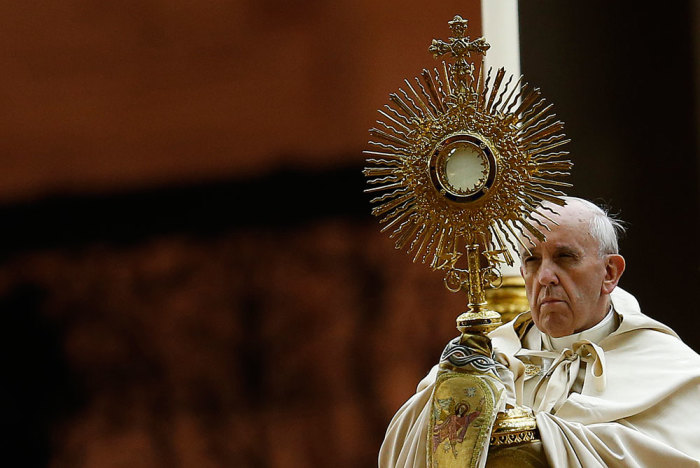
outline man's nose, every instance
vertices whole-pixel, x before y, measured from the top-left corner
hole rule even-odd
[[[543,261],[539,269],[538,274],[538,282],[542,285],[553,285],[558,284],[559,281],[555,266],[551,262]]]

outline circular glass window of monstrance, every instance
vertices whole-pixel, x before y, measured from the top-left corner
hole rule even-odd
[[[431,156],[430,167],[431,179],[436,189],[448,199],[457,203],[473,202],[484,196],[493,183],[496,175],[496,162],[492,150],[482,139],[472,135],[463,134],[448,137],[437,145]]]

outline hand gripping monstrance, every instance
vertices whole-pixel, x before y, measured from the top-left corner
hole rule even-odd
[[[482,57],[490,47],[483,37],[472,41],[466,34],[467,21],[458,16],[448,23],[453,35],[447,42],[434,39],[429,49],[436,58],[445,56],[452,61],[430,71],[425,69],[414,82],[405,79],[406,88],[391,94],[376,128],[369,130],[373,138],[364,172],[369,186],[365,192],[374,193],[372,214],[379,216],[383,227],[396,242],[396,248],[404,250],[432,268],[445,271],[445,285],[452,291],[466,291],[469,309],[456,320],[461,336],[448,345],[441,360],[441,373],[435,386],[428,445],[428,466],[482,466],[487,445],[521,441],[532,436],[509,415],[504,413],[503,386],[498,378],[487,333],[500,325],[500,315],[486,307],[485,288],[499,284],[501,263],[514,264],[510,252],[528,248],[535,238],[543,242],[547,225],[540,220],[552,221],[541,201],[564,205],[560,188],[571,185],[558,179],[569,174],[572,162],[560,159],[569,153],[560,148],[568,142],[562,126],[537,88],[532,89],[521,78],[507,77],[504,68],[483,73],[483,56],[477,65],[467,60],[473,54]],[[500,420],[492,436],[491,431],[498,411]],[[498,431],[510,424],[515,430]]]

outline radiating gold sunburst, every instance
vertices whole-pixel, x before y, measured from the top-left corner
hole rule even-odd
[[[491,262],[501,253],[507,263],[513,263],[506,247],[517,250],[517,243],[527,247],[521,239],[544,238],[541,229],[548,229],[539,219],[550,219],[540,203],[544,200],[563,206],[561,187],[571,185],[558,179],[568,175],[572,162],[561,158],[569,153],[560,148],[569,141],[563,133],[563,123],[557,120],[539,90],[509,76],[500,68],[493,75],[491,69],[482,77],[483,59],[476,67],[465,59],[473,53],[482,54],[490,47],[482,37],[471,42],[466,35],[467,21],[458,16],[449,23],[453,33],[449,43],[434,39],[429,50],[437,57],[448,54],[456,60],[453,64],[442,63],[440,69],[424,70],[414,83],[405,79],[405,87],[390,95],[390,103],[378,112],[383,116],[369,132],[376,140],[372,140],[364,173],[369,185],[366,192],[378,195],[370,201],[375,205],[372,211],[396,241],[396,246],[435,269],[452,270],[467,245],[480,244]]]

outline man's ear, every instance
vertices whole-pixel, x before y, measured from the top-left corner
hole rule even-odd
[[[605,265],[605,275],[602,286],[602,292],[609,295],[617,285],[625,269],[625,260],[620,254],[610,254],[606,256]]]

